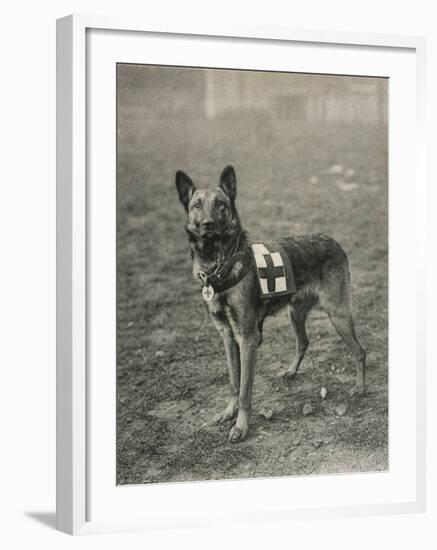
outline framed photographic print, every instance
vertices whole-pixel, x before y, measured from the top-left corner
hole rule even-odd
[[[424,190],[421,138],[424,42],[421,38],[263,29],[166,28],[103,18],[71,16],[58,21],[58,167],[58,200],[57,512],[59,529],[74,534],[116,529],[212,524],[237,517],[247,520],[418,511],[425,507],[425,361],[423,356],[424,296],[416,282],[425,272],[420,232]]]

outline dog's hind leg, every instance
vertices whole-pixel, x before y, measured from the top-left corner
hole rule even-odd
[[[325,264],[324,269],[320,294],[320,303],[322,307],[327,313],[334,327],[339,335],[348,346],[357,360],[356,385],[352,393],[365,394],[365,374],[366,352],[358,340],[355,332],[353,319],[351,311],[351,294],[350,277],[347,258],[343,252],[343,258],[336,258],[335,262]]]
[[[348,307],[342,307],[334,311],[328,311],[328,314],[331,321],[337,332],[351,350],[355,357],[357,362],[356,381],[354,392],[363,395],[365,392],[365,373],[366,351],[361,345],[357,338],[354,327],[353,319]]]
[[[293,326],[296,338],[296,349],[294,358],[290,367],[284,371],[280,373],[280,377],[294,378],[304,357],[309,344],[305,326],[308,313],[311,308],[311,305],[304,302],[304,301],[300,301],[288,306],[289,315],[292,326]]]

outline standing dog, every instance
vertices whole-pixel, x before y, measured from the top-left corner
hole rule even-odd
[[[356,337],[350,305],[351,299],[350,278],[347,255],[334,239],[320,234],[314,234],[285,238],[278,242],[291,260],[297,291],[291,295],[264,299],[260,297],[253,256],[247,235],[242,228],[235,203],[237,194],[236,177],[233,167],[228,166],[222,171],[219,187],[213,190],[196,189],[191,179],[182,171],[176,172],[176,185],[180,200],[186,211],[188,219],[186,226],[193,260],[193,274],[196,281],[200,278],[204,285],[203,294],[214,324],[223,338],[230,379],[230,399],[225,409],[214,420],[220,422],[237,417],[229,436],[232,442],[243,441],[248,434],[257,347],[261,344],[263,321],[268,316],[287,306],[296,337],[296,353],[291,365],[283,374],[290,377],[294,377],[303,358],[309,343],[305,328],[306,316],[314,306],[319,305],[325,310],[338,333],[350,348],[357,360],[356,390],[360,395],[365,393],[365,381],[364,377],[366,352]]]

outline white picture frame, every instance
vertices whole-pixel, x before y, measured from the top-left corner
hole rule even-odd
[[[57,25],[57,413],[57,529],[71,534],[180,525],[205,525],[205,519],[190,518],[189,509],[178,523],[174,516],[168,518],[158,511],[152,522],[140,514],[130,519],[110,516],[96,520],[89,516],[91,472],[90,440],[88,411],[91,405],[89,362],[91,341],[88,326],[90,292],[88,229],[90,211],[88,180],[87,119],[90,107],[87,85],[89,65],[87,61],[87,33],[94,29],[115,32],[135,32],[156,36],[165,41],[167,37],[184,36],[226,39],[230,45],[233,40],[265,41],[273,45],[280,42],[314,44],[324,48],[334,44],[343,47],[394,49],[414,55],[416,70],[415,82],[416,94],[415,142],[417,154],[413,161],[415,168],[416,216],[417,232],[424,222],[419,215],[424,209],[424,103],[425,39],[419,37],[331,32],[277,28],[244,27],[214,28],[197,27],[194,22],[191,28],[153,25],[137,21],[91,16],[74,15],[58,20]],[[426,500],[426,448],[425,355],[425,298],[423,286],[418,284],[414,296],[417,315],[416,330],[416,401],[415,497],[404,501],[371,504],[367,503],[342,506],[310,508],[291,506],[268,512],[263,504],[256,502],[245,518],[254,521],[262,512],[264,517],[293,518],[307,518],[424,511]],[[424,255],[420,243],[416,241],[416,274],[419,281],[424,279],[425,268]],[[154,486],[153,499],[165,498],[173,489],[166,486]],[[258,481],[246,481],[245,488],[255,485]],[[221,482],[217,482],[213,491],[220,492]],[[202,493],[202,484],[195,484],[198,494]],[[225,482],[236,485],[241,482]]]

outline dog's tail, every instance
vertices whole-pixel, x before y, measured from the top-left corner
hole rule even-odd
[[[330,241],[326,260],[323,265],[322,274],[322,293],[321,300],[331,307],[340,308],[344,308],[350,311],[352,303],[351,278],[348,256],[342,247],[335,239],[328,237]]]

